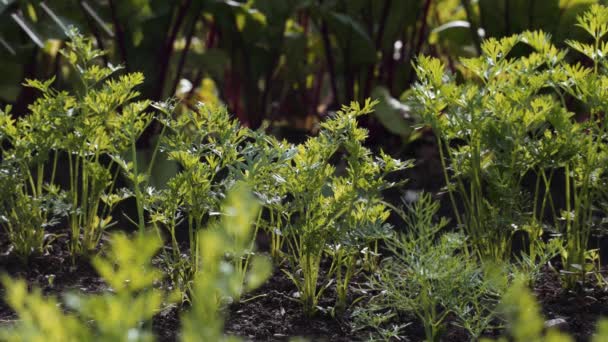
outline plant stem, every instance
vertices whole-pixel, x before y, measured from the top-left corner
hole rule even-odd
[[[135,140],[133,137],[131,140],[131,150],[133,162],[133,182],[136,200],[137,211],[138,217],[138,223],[139,233],[143,235],[145,230],[144,214],[143,201],[142,195],[139,183],[139,174],[138,167],[136,145]]]

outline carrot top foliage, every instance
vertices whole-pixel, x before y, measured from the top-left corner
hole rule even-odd
[[[462,59],[464,82],[456,82],[454,76],[446,73],[444,64],[436,59],[420,56],[417,66],[419,82],[414,88],[412,102],[435,133],[440,144],[445,177],[458,222],[471,241],[470,251],[486,260],[508,260],[513,235],[520,230],[529,237],[527,251],[534,260],[543,244],[541,237],[547,231],[560,234],[565,244],[561,252],[568,272],[583,275],[595,259],[586,246],[592,232],[602,227],[602,221],[598,219],[598,209],[605,207],[608,153],[605,142],[607,125],[603,115],[607,106],[605,93],[607,79],[605,54],[607,46],[603,39],[608,31],[608,9],[599,5],[593,7],[578,19],[578,26],[588,34],[590,42],[566,41],[572,50],[557,49],[552,43],[548,34],[541,32],[527,32],[498,40],[490,39],[483,43],[481,57]],[[580,53],[589,59],[589,64],[570,64],[568,56]],[[519,45],[526,45],[531,52],[517,58],[513,51]],[[574,103],[585,114],[582,118],[574,113]],[[547,189],[560,188],[562,193],[553,193]]]
[[[66,295],[62,302],[69,312],[60,311],[57,299],[43,297],[37,289],[29,293],[24,282],[3,277],[7,300],[22,320],[0,332],[0,337],[9,340],[53,338],[59,340],[153,340],[149,321],[166,306],[187,303],[180,338],[187,341],[234,340],[223,333],[223,309],[266,282],[275,265],[294,284],[295,296],[308,318],[323,310],[335,316],[354,311],[359,327],[372,328],[384,339],[399,338],[404,324],[385,327],[406,313],[421,321],[427,341],[440,341],[448,320],[466,330],[475,340],[504,322],[514,340],[559,341],[568,338],[551,331],[544,335],[535,303],[526,292],[514,294],[536,280],[542,266],[557,255],[562,258],[564,287],[574,289],[594,274],[605,286],[605,279],[597,272],[598,254],[587,245],[593,232],[604,227],[607,206],[608,124],[603,116],[608,107],[607,59],[608,7],[594,6],[578,19],[578,26],[589,35],[588,41],[566,41],[571,50],[556,48],[547,33],[530,31],[500,39],[488,39],[480,45],[481,56],[462,59],[459,77],[448,72],[442,59],[420,56],[414,67],[419,77],[408,101],[435,133],[456,229],[449,230],[449,219],[438,217],[439,203],[425,193],[400,208],[383,200],[383,192],[407,180],[392,181],[391,176],[414,165],[364,146],[369,131],[359,126],[360,118],[373,112],[377,101],[352,102],[321,122],[318,134],[297,145],[280,140],[261,130],[246,128],[217,103],[200,103],[192,108],[178,108],[174,100],[155,102],[139,99],[140,73],[117,74],[122,68],[98,62],[103,53],[75,30],[68,31],[71,39],[63,53],[79,77],[74,92],[54,90],[52,81],[27,80],[26,84],[42,93],[27,115],[15,120],[9,106],[0,112],[0,227],[5,229],[16,254],[25,263],[33,254],[44,252],[56,233],[67,227],[70,252],[75,256],[86,256],[109,287],[106,293],[90,295]],[[148,161],[141,157],[136,141],[151,124],[160,129]],[[164,184],[154,184],[151,176],[158,162],[176,166]],[[130,223],[137,231],[134,237],[113,233],[108,249],[101,243],[111,227],[127,230]],[[256,252],[255,241],[263,234],[269,237],[269,257]],[[367,279],[359,292],[370,296],[351,300],[353,278]],[[335,292],[335,304],[328,310],[319,307],[321,296]],[[396,231],[387,221],[392,212],[404,222],[404,230]],[[585,64],[570,62],[570,55],[580,53],[590,60]],[[514,254],[512,247],[517,236],[523,236],[524,246]],[[607,333],[602,322],[599,334]]]

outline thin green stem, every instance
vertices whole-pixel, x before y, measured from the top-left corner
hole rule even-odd
[[[139,183],[139,175],[137,158],[137,154],[135,142],[135,138],[132,136],[131,143],[131,150],[133,162],[133,184],[135,193],[137,210],[138,218],[138,222],[139,230],[140,234],[143,234],[145,230],[144,212],[142,195]]]

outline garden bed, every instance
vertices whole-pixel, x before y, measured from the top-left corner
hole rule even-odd
[[[549,34],[533,31],[483,42],[481,57],[462,59],[462,80],[453,76],[440,58],[420,56],[415,67],[418,80],[407,100],[428,127],[411,156],[418,160],[405,160],[366,145],[368,131],[359,126],[363,116],[374,113],[378,100],[355,101],[321,121],[318,133],[298,144],[278,139],[267,132],[242,126],[221,104],[201,103],[191,109],[173,101],[137,100],[144,77],[139,73],[114,76],[118,69],[96,63],[102,53],[74,29],[67,32],[72,41],[64,52],[83,85],[82,92],[59,92],[53,88],[54,80],[25,82],[44,94],[30,108],[30,114],[14,120],[10,106],[0,112],[0,263],[9,276],[2,277],[1,340],[46,338],[59,341],[117,340],[220,341],[230,334],[250,340],[287,340],[298,335],[315,340],[345,341],[360,340],[462,341],[504,337],[516,342],[568,340],[567,332],[578,340],[608,340],[608,320],[602,319],[608,299],[600,242],[608,224],[608,156],[605,89],[608,79],[597,56],[608,56],[608,45],[600,40],[608,34],[608,7],[595,6],[578,21],[595,42],[595,46],[568,40],[569,46],[594,61],[594,68],[570,63],[565,52],[552,45]],[[150,126],[159,130],[149,158],[138,152],[138,140]],[[578,99],[590,114],[581,123],[565,98]],[[152,179],[158,163],[171,164],[163,181]],[[521,43],[527,46],[528,55],[514,55]]]
[[[293,337],[305,337],[313,341],[359,341],[368,339],[369,331],[352,331],[351,310],[338,317],[331,317],[330,310],[334,303],[335,294],[329,290],[318,305],[327,308],[327,312],[320,312],[314,317],[308,318],[303,315],[300,304],[294,297],[293,283],[278,269],[265,284],[254,292],[245,296],[242,303],[230,305],[226,309],[227,318],[225,328],[227,333],[243,337],[249,341],[286,341]],[[26,266],[7,253],[9,246],[5,233],[0,232],[0,264],[9,275],[25,279],[31,286],[40,287],[45,295],[60,296],[68,291],[86,294],[101,293],[109,288],[86,259],[77,259],[73,264],[64,239],[58,239],[51,246],[47,254],[32,258]],[[595,330],[598,318],[608,314],[608,294],[603,288],[588,286],[576,292],[564,290],[556,273],[546,266],[533,289],[548,323],[556,319],[563,319],[556,326],[562,331],[570,333],[577,341],[589,341]],[[173,305],[158,313],[152,321],[153,330],[159,341],[177,341],[180,325],[180,314],[189,307]],[[424,341],[424,331],[416,317],[400,317],[401,323],[409,324],[404,331],[407,341]],[[448,317],[444,341],[469,341],[469,337],[465,331],[453,325]],[[4,293],[0,292],[0,326],[12,324],[17,318],[4,300]],[[358,290],[365,281],[365,277],[360,277],[351,284],[352,298],[366,295]],[[489,331],[486,336],[499,336],[502,331]]]

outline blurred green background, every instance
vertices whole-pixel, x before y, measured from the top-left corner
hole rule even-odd
[[[36,95],[35,90],[20,86],[25,78],[56,78],[55,85],[59,88],[73,87],[72,75],[59,51],[65,43],[65,30],[70,24],[94,38],[99,48],[108,50],[103,62],[126,66],[126,71],[142,71],[147,79],[141,91],[143,97],[159,100],[174,96],[182,100],[184,105],[192,105],[197,102],[220,101],[246,125],[256,128],[267,122],[279,134],[314,132],[317,123],[326,113],[352,101],[373,97],[381,100],[376,112],[363,123],[369,129],[371,144],[404,146],[419,137],[412,128],[417,116],[398,100],[416,80],[411,64],[420,53],[441,57],[455,73],[461,72],[457,57],[477,55],[481,40],[517,33],[527,29],[540,29],[551,33],[558,47],[567,38],[581,38],[578,31],[572,29],[576,16],[598,0],[240,0],[50,0],[46,1],[0,0],[0,105],[12,104],[16,115],[24,115]],[[143,139],[153,139],[151,132]]]

